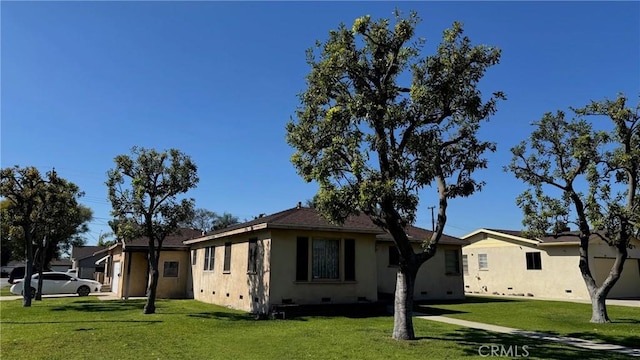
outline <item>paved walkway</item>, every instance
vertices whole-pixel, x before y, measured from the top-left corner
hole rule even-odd
[[[457,319],[442,316],[418,315],[416,317],[422,319],[441,322],[461,326],[477,329],[490,331],[508,334],[517,335],[544,341],[552,341],[581,348],[592,350],[598,350],[611,351],[637,357],[640,357],[640,349],[630,348],[618,345],[599,343],[588,340],[570,337],[559,336],[537,332],[521,330],[512,328]]]

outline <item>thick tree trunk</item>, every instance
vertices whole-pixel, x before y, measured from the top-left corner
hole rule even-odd
[[[401,267],[397,273],[394,308],[394,327],[392,337],[397,340],[411,340],[415,339],[412,319],[414,299],[414,292],[417,269],[404,269]]]
[[[149,279],[147,293],[147,301],[144,307],[143,314],[154,314],[156,309],[155,304],[159,274],[158,267],[158,259],[156,256],[155,251],[150,251],[148,256],[150,269]]]
[[[592,312],[591,323],[610,323],[606,307],[606,299],[610,291],[617,282],[620,277],[625,262],[628,255],[627,250],[625,245],[620,245],[615,246],[616,250],[616,258],[607,278],[602,283],[598,288],[596,282],[591,273],[588,262],[588,239],[581,239],[580,258],[579,267],[589,293],[592,306]]]
[[[591,296],[592,306],[592,316],[590,322],[593,323],[609,323],[610,321],[607,311],[606,306],[606,297],[601,292],[597,291],[596,294]]]

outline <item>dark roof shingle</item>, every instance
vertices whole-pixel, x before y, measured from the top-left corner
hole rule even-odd
[[[107,247],[105,246],[74,246],[72,249],[71,258],[77,260],[85,259],[85,258],[93,256],[94,253],[104,249]]]
[[[173,248],[187,248],[188,246],[184,245],[183,242],[184,241],[200,237],[202,236],[202,232],[198,230],[182,228],[175,233],[166,237],[162,243],[162,247],[166,249]],[[148,248],[148,237],[142,237],[125,242],[127,248]]]
[[[212,235],[224,233],[230,231],[249,227],[261,224],[266,224],[268,228],[286,228],[313,229],[335,231],[348,231],[377,234],[377,238],[383,240],[391,240],[391,236],[373,223],[369,217],[363,214],[349,216],[342,225],[336,225],[331,223],[322,216],[317,210],[312,208],[301,207],[299,208],[293,208],[255,219],[247,222],[234,225],[208,233],[207,235]],[[432,232],[428,230],[414,226],[407,226],[407,233],[412,241],[420,241],[431,237]],[[443,234],[439,242],[445,244],[465,245],[468,243],[464,240]]]

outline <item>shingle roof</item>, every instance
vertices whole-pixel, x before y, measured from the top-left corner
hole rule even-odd
[[[72,261],[69,259],[53,259],[52,261],[51,259],[50,265],[53,266],[57,265],[58,266],[70,266],[72,265]]]
[[[353,232],[377,234],[377,238],[383,240],[391,240],[390,235],[374,224],[368,216],[362,214],[358,215],[353,215],[347,218],[342,226],[338,225],[332,224],[321,215],[316,209],[303,207],[298,208],[296,207],[252,220],[247,222],[234,225],[208,233],[206,236],[220,234],[238,229],[249,228],[256,225],[265,224],[267,228],[282,228],[311,229],[327,231],[349,231]],[[408,226],[407,232],[411,240],[420,241],[431,237],[432,232],[428,230],[413,226]],[[468,243],[458,238],[443,234],[440,243],[446,244],[465,245]]]
[[[202,232],[199,230],[197,230],[182,228],[175,233],[166,237],[162,243],[162,247],[166,249],[175,248],[187,248],[188,246],[184,245],[183,242],[184,241],[200,237],[202,236]],[[142,237],[129,241],[125,242],[127,248],[148,248],[148,237]]]
[[[566,232],[559,235],[548,235],[542,238],[536,240],[543,244],[552,243],[574,243],[578,244],[580,240],[578,237],[579,231],[569,231],[571,232]],[[511,230],[493,229],[486,229],[488,230],[518,237],[525,238],[522,231]],[[592,233],[590,240],[594,239],[599,238],[597,235]]]
[[[74,246],[72,249],[71,258],[76,260],[80,260],[89,257],[93,256],[94,253],[104,249],[107,247],[105,246]]]

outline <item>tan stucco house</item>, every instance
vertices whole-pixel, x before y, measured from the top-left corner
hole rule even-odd
[[[198,300],[255,313],[267,313],[275,305],[297,304],[301,305],[322,304],[366,303],[377,301],[379,294],[392,294],[395,288],[397,253],[390,236],[375,225],[365,215],[349,217],[342,226],[331,225],[314,209],[299,206],[294,208],[222,229],[202,237],[184,241],[191,249],[192,288],[186,291]],[[464,297],[461,256],[461,246],[466,243],[451,236],[443,236],[436,255],[422,266],[417,278],[415,294],[417,299],[460,299]],[[431,235],[430,231],[410,226],[406,231],[418,249],[420,241]]]
[[[138,297],[145,296],[148,282],[149,267],[147,258],[148,248],[148,239],[144,237],[123,243],[121,242],[93,254],[101,256],[97,263],[104,263],[104,278],[103,283],[112,293],[121,298]],[[157,298],[184,298],[189,297],[188,291],[191,283],[191,271],[189,247],[183,241],[202,236],[200,230],[182,229],[177,233],[165,238],[159,260],[159,277],[157,291]]]
[[[589,299],[588,291],[578,267],[579,259],[579,240],[574,236],[547,237],[540,239],[529,239],[524,237],[520,231],[488,229],[480,229],[461,237],[470,243],[462,248],[465,293],[519,295],[563,299]],[[609,293],[609,298],[640,298],[640,242],[634,238],[631,244],[621,277]],[[589,264],[597,283],[601,284],[608,275],[615,258],[615,251],[595,235],[590,239]]]

